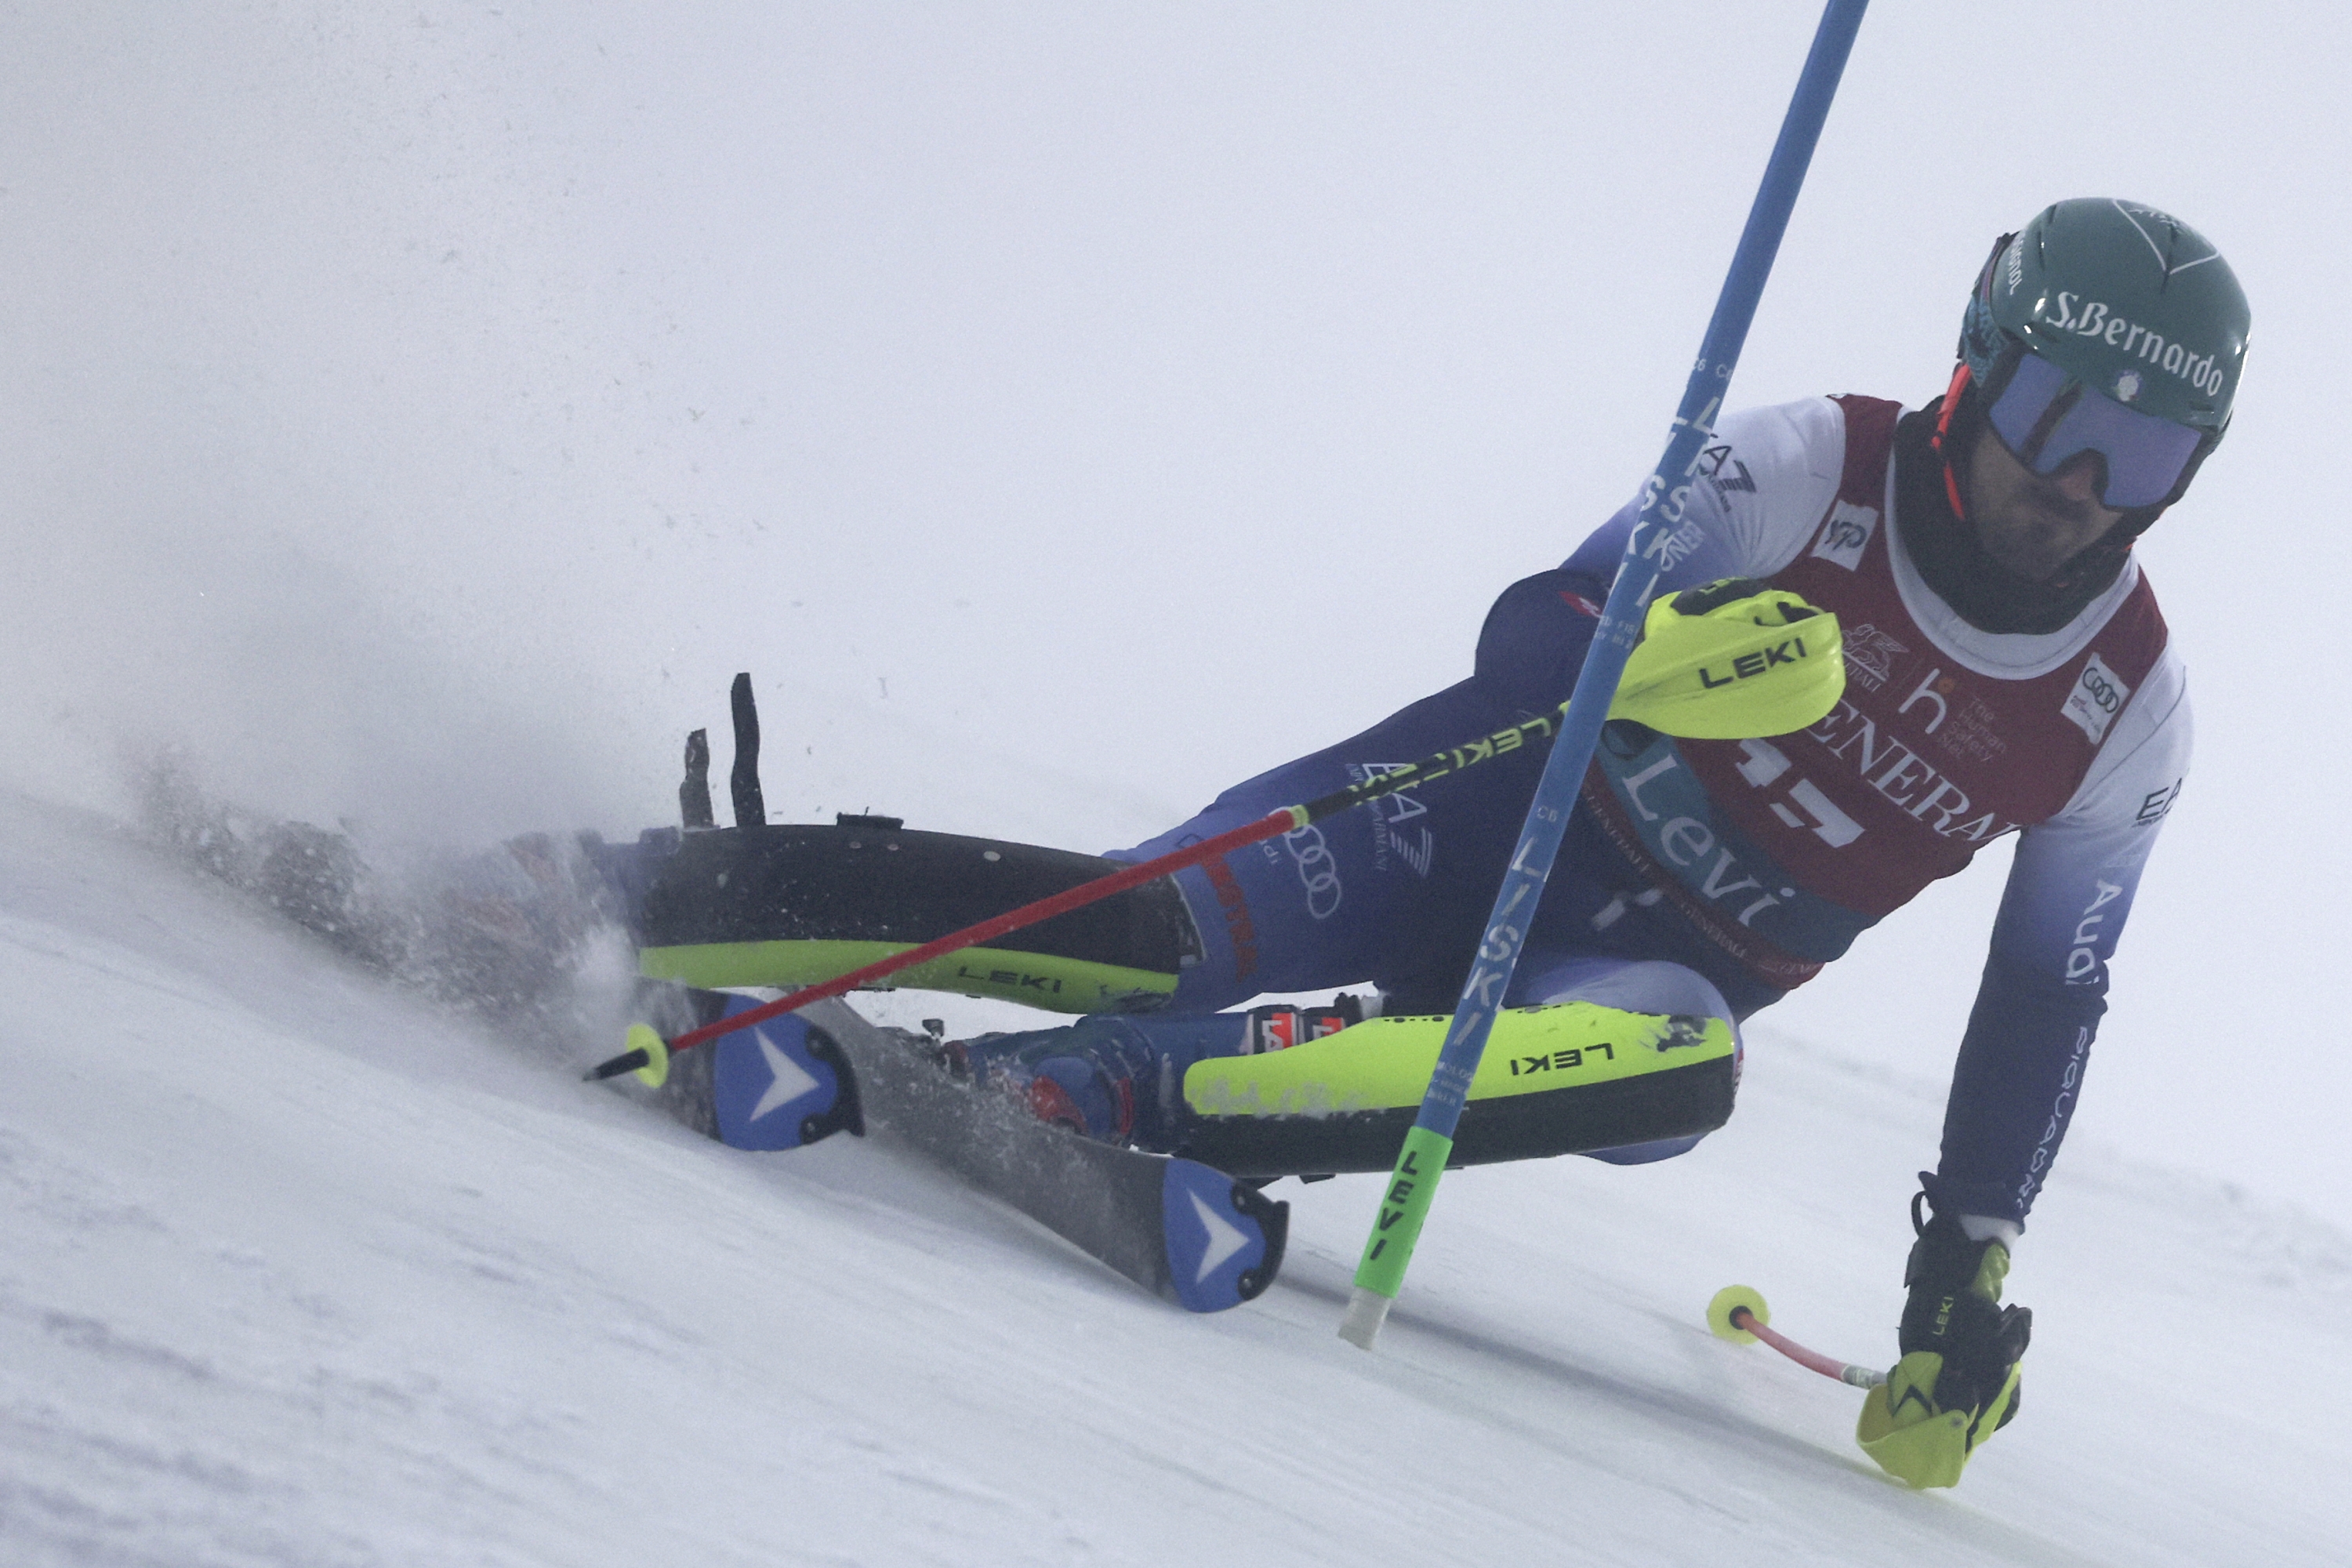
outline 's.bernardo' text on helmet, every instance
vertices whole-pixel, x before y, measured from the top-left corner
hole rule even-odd
[[[2096,338],[2185,381],[2209,397],[2221,395],[2226,373],[2212,354],[2197,355],[2177,341],[2167,342],[2161,335],[2113,311],[2104,300],[2080,300],[2073,292],[2062,291],[2037,302],[2035,319],[2080,336]]]

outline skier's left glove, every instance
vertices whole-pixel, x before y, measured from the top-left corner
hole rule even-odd
[[[1978,1445],[2012,1419],[2019,1409],[2021,1358],[2030,1342],[2032,1314],[2025,1309],[1999,1301],[2011,1258],[2000,1239],[1970,1240],[1956,1215],[1939,1214],[1924,1225],[1919,1218],[1922,1196],[1914,1200],[1913,1221],[1917,1235],[1905,1274],[1909,1295],[1899,1331],[1900,1357],[1885,1384],[1873,1389],[1864,1402],[1856,1434],[1861,1447],[1887,1471],[1916,1487],[1953,1487]]]
[[[1628,658],[1609,714],[1678,738],[1745,739],[1785,735],[1811,727],[1835,708],[1843,693],[1844,678],[1841,629],[1834,613],[1811,605],[1794,593],[1752,579],[1728,579],[1661,596],[1646,612],[1641,640]]]

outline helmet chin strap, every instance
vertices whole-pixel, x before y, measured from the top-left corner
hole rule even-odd
[[[1930,443],[1931,448],[1940,459],[1947,497],[1954,516],[1966,523],[1968,515],[1953,465],[1952,456],[1947,448],[1947,438],[1964,395],[1971,384],[1972,377],[1969,364],[1963,360],[1958,365],[1944,397]]]

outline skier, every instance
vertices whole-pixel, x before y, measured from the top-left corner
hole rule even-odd
[[[2191,740],[2182,667],[2131,544],[2183,491],[2227,428],[2251,317],[2230,265],[2191,227],[2143,204],[2081,198],[2057,203],[1996,244],[1966,304],[1957,367],[1944,394],[1918,411],[1860,395],[1811,400],[1727,416],[1700,460],[1660,593],[1743,578],[1836,612],[1843,626],[1846,689],[1826,718],[1794,734],[1739,741],[1682,740],[1620,722],[1606,730],[1506,1002],[1516,1009],[1554,1003],[1737,1026],[1837,958],[1864,930],[2008,833],[2021,836],[1975,1006],[1958,1049],[1937,1166],[1915,1201],[1897,1363],[1864,1407],[1860,1438],[1882,1466],[1917,1485],[1952,1485],[1976,1445],[2015,1415],[2031,1314],[2000,1300],[2011,1257],[2074,1110],[2118,937],[2158,828],[2182,786]],[[1221,1014],[1257,994],[1375,982],[1388,1014],[1451,1013],[1541,764],[1532,752],[1180,875],[1202,946],[1163,1013],[1092,1016],[1071,1026],[961,1043],[972,1072],[1022,1086],[1034,1109],[1097,1137],[1167,1147],[1185,1110],[1172,1089],[1199,1061],[1253,1056],[1337,1026],[1286,1008]],[[1570,689],[1637,509],[1630,504],[1558,567],[1511,585],[1486,617],[1472,676],[1358,735],[1234,786],[1195,817],[1117,857],[1141,860],[1554,707]],[[1598,1152],[1628,1164],[1675,1156],[1699,1141],[1691,1135]],[[1321,1061],[1331,1104],[1348,1102],[1349,1055]]]
[[[2249,309],[2229,264],[2193,229],[2151,206],[2085,198],[2057,203],[1996,244],[1968,300],[1951,382],[1922,410],[1860,395],[1810,400],[1726,417],[1685,489],[1647,636],[1664,615],[1735,616],[1801,631],[1817,605],[1843,630],[1843,687],[1791,722],[1788,684],[1710,679],[1705,724],[1606,725],[1457,1133],[1456,1159],[1579,1152],[1629,1165],[1680,1155],[1727,1116],[1742,1021],[1840,957],[1861,931],[2011,832],[2020,837],[1975,1006],[1958,1051],[1937,1170],[1921,1173],[1895,1368],[1865,1403],[1858,1437],[1885,1469],[1917,1485],[1954,1485],[1977,1445],[2015,1415],[2031,1314],[2001,1301],[2010,1259],[2074,1111],[2122,923],[2189,757],[2185,676],[2131,542],[2180,496],[2226,429],[2248,340]],[[1543,762],[1540,749],[1498,747],[1488,761],[1176,876],[1187,950],[1161,994],[1116,997],[1070,1026],[955,1042],[956,1065],[1089,1137],[1216,1159],[1202,1138],[1280,1157],[1232,1171],[1386,1169],[1465,978]],[[1555,710],[1572,688],[1637,510],[1630,503],[1559,567],[1510,585],[1486,616],[1471,676],[1355,736],[1234,786],[1192,819],[1114,858],[1142,860]],[[777,967],[807,930],[757,930],[777,905],[721,874],[688,891],[755,924],[663,944],[665,873],[693,858],[673,828],[620,846],[583,837],[579,863],[533,839],[457,888],[467,952],[491,935],[546,968],[601,914],[619,914],[647,973],[709,988],[803,984],[824,975]],[[1235,1009],[1258,995],[1371,982],[1382,1016],[1350,1029],[1361,1007]],[[1643,1091],[1632,1057],[1721,1092]],[[332,898],[299,897],[352,927],[344,882],[326,879]],[[478,911],[509,903],[540,915],[489,922]]]

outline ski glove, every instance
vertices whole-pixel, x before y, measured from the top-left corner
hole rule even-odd
[[[1922,1224],[1922,1194],[1913,1200],[1913,1221],[1916,1237],[1905,1274],[1909,1294],[1899,1330],[1900,1358],[1885,1384],[1873,1389],[1864,1402],[1856,1434],[1861,1447],[1888,1472],[1916,1487],[1953,1487],[1978,1445],[2013,1418],[2020,1403],[2020,1363],[2030,1341],[2032,1315],[2024,1307],[2000,1305],[2001,1288],[2011,1259],[2000,1240],[1970,1241],[1955,1215],[1940,1214]]]
[[[1660,597],[1647,609],[1641,641],[1628,658],[1609,714],[1678,738],[1745,739],[1789,734],[1812,726],[1835,708],[1844,690],[1841,627],[1834,613],[1809,605],[1796,594],[1753,579],[1727,579]]]

